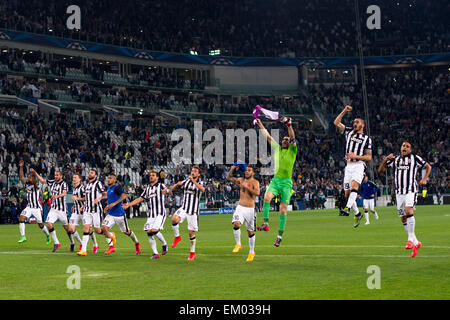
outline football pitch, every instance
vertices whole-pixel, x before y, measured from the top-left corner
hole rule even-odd
[[[230,215],[218,215],[200,216],[197,237],[197,260],[188,262],[189,240],[186,221],[180,225],[182,240],[175,249],[170,248],[173,238],[170,219],[166,219],[164,235],[169,245],[169,253],[157,260],[150,260],[151,251],[147,236],[143,229],[145,219],[130,219],[129,224],[141,243],[142,253],[136,257],[133,242],[114,227],[117,237],[117,251],[108,257],[103,254],[107,247],[104,236],[96,235],[101,248],[98,254],[92,254],[92,241],[88,246],[88,256],[81,257],[69,251],[68,237],[59,222],[54,225],[62,245],[55,254],[51,252],[52,245],[45,245],[45,236],[36,225],[26,224],[27,242],[19,244],[18,225],[0,225],[0,299],[27,300],[69,299],[170,300],[198,299],[203,300],[234,300],[371,299],[450,299],[450,206],[419,206],[415,212],[417,237],[423,244],[415,258],[411,258],[411,251],[404,249],[407,237],[394,207],[376,208],[381,218],[377,220],[371,215],[371,225],[364,225],[364,218],[358,228],[353,228],[353,217],[339,217],[336,210],[296,211],[288,213],[286,230],[280,248],[273,247],[277,232],[279,216],[276,212],[270,214],[270,232],[256,231],[255,261],[247,263],[248,243],[246,231],[242,227],[241,236],[243,248],[239,253],[231,253],[235,245]],[[70,266],[80,271],[80,289],[70,289],[72,273],[67,272]],[[378,278],[378,288],[368,289],[376,283],[374,276]],[[262,213],[258,213],[258,224],[262,223]],[[161,246],[157,239],[159,252]],[[82,235],[80,226],[77,231]]]

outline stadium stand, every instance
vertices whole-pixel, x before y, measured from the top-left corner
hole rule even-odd
[[[341,19],[354,11],[354,1],[343,1],[337,6],[330,0],[287,0],[272,2],[262,2],[254,0],[220,2],[212,0],[193,1],[159,1],[81,0],[77,2],[83,13],[83,29],[72,31],[66,29],[66,8],[73,3],[69,1],[57,1],[50,4],[37,0],[27,1],[3,1],[0,5],[0,28],[23,31],[40,34],[50,34],[60,37],[152,50],[185,53],[192,51],[207,55],[212,50],[220,49],[223,56],[279,56],[283,55],[308,56],[356,56],[358,51],[355,34],[355,19]],[[381,29],[376,33],[363,29],[363,42],[366,55],[385,55],[415,53],[444,52],[449,50],[449,34],[447,21],[448,3],[439,1],[383,1],[376,2],[383,10]],[[363,9],[374,3],[360,0],[361,20],[363,24],[368,16]],[[180,7],[190,9],[179,11]]]
[[[13,221],[24,202],[18,176],[18,161],[21,156],[45,176],[51,176],[56,169],[63,169],[67,182],[75,171],[86,177],[89,168],[97,168],[103,179],[111,170],[116,173],[120,182],[135,196],[146,182],[148,171],[155,170],[170,184],[181,179],[186,172],[169,160],[174,143],[169,134],[177,128],[186,128],[192,132],[192,120],[203,119],[203,128],[231,129],[251,127],[251,112],[256,104],[293,116],[299,151],[294,169],[294,203],[301,201],[307,209],[322,208],[324,196],[339,196],[345,162],[341,153],[343,141],[331,123],[344,104],[351,104],[357,114],[365,118],[361,87],[354,72],[329,81],[299,80],[298,90],[292,95],[240,95],[207,92],[206,88],[213,80],[207,75],[200,77],[180,75],[164,65],[132,65],[127,73],[120,72],[105,60],[89,64],[79,57],[61,54],[49,57],[48,52],[3,47],[0,52],[0,208],[8,208],[9,221]],[[82,30],[68,31],[65,26],[67,2],[18,1],[13,0],[0,2],[0,28],[119,46],[168,52],[209,54],[211,50],[220,49],[220,56],[262,57],[353,57],[357,55],[354,19],[342,19],[343,13],[353,12],[353,1],[344,1],[336,8],[329,0],[260,2],[252,0],[222,2],[206,0],[189,3],[190,10],[178,11],[181,1],[78,1],[84,16]],[[450,193],[449,160],[448,148],[450,79],[448,64],[430,66],[419,63],[366,70],[370,126],[373,143],[374,164],[379,163],[381,156],[398,150],[402,139],[408,139],[423,157],[431,163],[433,170],[427,189],[429,194]],[[381,31],[375,33],[363,30],[364,55],[382,55],[448,52],[450,35],[446,22],[449,3],[440,2],[414,2],[378,1],[384,12]],[[205,196],[213,196],[216,206],[226,206],[238,199],[239,190],[224,179],[229,165],[202,166],[207,185]],[[384,175],[370,177],[385,188],[380,192],[389,193],[390,183]],[[59,109],[60,113],[42,112],[39,100]],[[262,191],[267,187],[268,177],[260,176]],[[391,28],[393,16],[404,17]],[[372,3],[362,0],[361,9]],[[301,17],[297,19],[286,19],[287,15]],[[127,152],[131,153],[131,159],[124,158]]]

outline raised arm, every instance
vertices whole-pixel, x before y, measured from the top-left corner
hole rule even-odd
[[[262,123],[260,119],[256,119],[258,125],[262,132],[266,137],[267,138],[270,145],[274,142],[274,139],[272,138],[267,130]]]
[[[293,129],[292,126],[292,119],[289,117],[282,117],[281,122],[282,122],[286,125],[288,129],[288,133],[290,142],[292,145],[296,146],[295,138],[295,134]]]
[[[238,178],[231,177],[234,172],[237,167],[238,169],[238,166],[232,166],[228,173],[227,172],[226,180],[236,184],[239,185],[240,183],[240,179]]]
[[[394,159],[395,158],[393,154],[391,154],[387,156],[380,165],[378,169],[378,173],[383,174],[381,173],[385,173],[387,169],[387,162]]]
[[[338,129],[341,133],[344,132],[345,128],[345,125],[341,123],[343,116],[344,118],[345,114],[352,111],[352,107],[347,105],[342,111],[336,118],[334,121],[334,124]]]
[[[24,185],[26,184],[26,180],[24,176],[23,169],[24,161],[22,160],[20,160],[19,165],[19,175],[20,179]]]
[[[47,180],[43,178],[32,168],[30,168],[30,173],[35,174],[37,178],[41,183],[46,184],[47,182]]]

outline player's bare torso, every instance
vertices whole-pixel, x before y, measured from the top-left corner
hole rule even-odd
[[[242,207],[254,208],[255,206],[255,200],[256,196],[252,195],[249,191],[248,189],[254,190],[255,191],[259,188],[259,184],[257,180],[253,178],[249,179],[239,178],[240,182],[240,196],[239,205],[244,206]]]

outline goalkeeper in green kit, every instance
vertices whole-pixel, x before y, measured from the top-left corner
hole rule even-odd
[[[270,203],[275,196],[279,196],[280,202],[280,218],[278,235],[274,244],[274,246],[279,247],[281,243],[283,233],[286,225],[287,209],[292,193],[292,174],[297,152],[297,145],[295,139],[295,135],[292,126],[291,118],[287,117],[282,117],[281,120],[288,128],[288,132],[289,136],[286,136],[282,139],[281,146],[272,138],[259,119],[256,120],[258,125],[268,140],[273,150],[275,173],[264,196],[263,213],[264,223],[256,229],[262,231],[269,231],[269,219]]]

